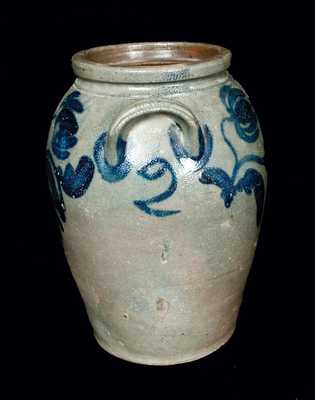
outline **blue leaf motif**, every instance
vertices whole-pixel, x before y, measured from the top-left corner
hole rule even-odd
[[[201,183],[210,184],[214,184],[223,189],[226,185],[227,186],[233,185],[229,176],[223,169],[214,167],[206,167],[202,173],[200,180]]]
[[[70,156],[70,152],[65,149],[69,149],[73,147],[77,144],[77,138],[74,136],[69,136],[67,131],[65,130],[61,130],[57,131],[52,142],[52,150],[57,157],[61,160],[65,160],[66,159]]]
[[[214,167],[208,167],[204,169],[200,178],[200,182],[204,184],[213,184],[217,186],[222,189],[221,196],[225,203],[225,207],[229,208],[236,192],[233,183],[232,179],[230,177],[223,169]]]
[[[82,113],[84,109],[82,103],[77,99],[80,95],[80,93],[79,91],[75,91],[68,95],[64,101],[64,106],[70,109],[79,113]]]
[[[86,156],[82,156],[79,161],[77,168],[74,170],[73,166],[70,163],[66,165],[64,173],[62,179],[62,186],[65,193],[69,196],[73,198],[79,198],[85,193],[91,182],[94,174],[94,166],[93,162],[90,158]]]
[[[257,225],[259,225],[261,221],[263,210],[264,205],[265,193],[264,181],[262,176],[259,172],[254,169],[250,168],[251,169],[247,169],[244,175],[238,182],[235,187],[238,192],[244,191],[245,193],[249,195],[254,192],[257,207],[257,211],[256,218]]]

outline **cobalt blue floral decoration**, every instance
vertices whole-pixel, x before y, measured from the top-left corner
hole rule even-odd
[[[47,158],[50,187],[61,227],[65,254],[87,310],[97,342],[110,353],[128,361],[150,365],[170,365],[193,361],[216,351],[230,339],[234,332],[246,282],[258,241],[267,183],[263,141],[259,122],[246,94],[228,72],[231,56],[229,49],[210,44],[179,42],[151,42],[102,46],[81,51],[72,56],[72,66],[77,78],[58,107],[49,132]]]
[[[258,119],[254,110],[249,100],[243,91],[238,88],[233,87],[228,85],[224,85],[220,90],[220,97],[230,115],[230,119],[234,122],[237,133],[241,139],[249,143],[255,142],[257,140],[259,133],[259,126]]]
[[[222,189],[221,193],[221,197],[224,201],[225,208],[229,208],[234,197],[236,193],[236,189],[234,186],[233,181],[227,173],[223,169],[215,167],[208,167],[204,169],[200,178],[200,182],[204,184],[213,184],[217,186]]]
[[[73,198],[78,198],[84,195],[90,184],[93,178],[94,172],[95,167],[93,161],[87,156],[82,156],[78,163],[78,165],[75,170],[70,163],[66,165],[64,173],[62,177],[62,186],[65,193],[69,196]]]
[[[66,222],[66,210],[62,192],[73,198],[78,198],[84,195],[90,184],[93,178],[95,168],[92,159],[86,155],[82,155],[79,160],[77,167],[75,169],[69,162],[65,167],[64,172],[61,166],[56,166],[54,162],[52,153],[60,160],[66,160],[70,155],[70,149],[76,145],[78,141],[76,135],[79,129],[79,125],[76,119],[75,113],[82,113],[84,108],[79,98],[81,93],[76,90],[67,96],[61,104],[59,109],[54,117],[55,118],[51,144],[51,151],[47,149],[47,160],[49,185],[58,215],[61,228],[63,229],[62,222]]]
[[[54,154],[58,159],[63,160],[67,159],[71,153],[68,150],[75,146],[78,140],[76,136],[79,128],[76,118],[75,113],[83,113],[83,104],[77,99],[80,95],[80,91],[74,91],[65,98],[55,116],[55,120],[54,124],[52,142],[52,150]]]
[[[202,184],[212,184],[218,186],[221,190],[221,197],[224,201],[225,208],[229,208],[236,194],[243,191],[248,195],[253,192],[255,196],[257,208],[256,217],[257,227],[261,220],[263,209],[265,194],[264,181],[262,175],[256,170],[251,168],[246,170],[244,176],[237,181],[237,178],[242,167],[248,163],[254,163],[264,165],[264,158],[254,154],[248,154],[240,158],[236,149],[228,137],[225,129],[226,123],[233,122],[236,132],[240,138],[248,143],[254,143],[259,138],[259,126],[257,117],[249,101],[241,90],[227,85],[223,85],[219,92],[221,100],[230,116],[222,119],[220,125],[221,134],[225,143],[230,150],[234,159],[234,164],[231,176],[229,176],[227,172],[220,168],[216,167],[208,167],[204,168],[199,179]]]

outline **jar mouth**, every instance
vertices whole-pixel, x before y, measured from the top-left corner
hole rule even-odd
[[[81,51],[75,54],[72,58],[72,66],[75,74],[81,78],[96,81],[124,83],[140,83],[173,82],[199,78],[212,75],[225,70],[229,67],[231,58],[231,52],[223,47],[215,45],[203,43],[181,42],[148,42],[146,43],[130,43],[97,47]]]

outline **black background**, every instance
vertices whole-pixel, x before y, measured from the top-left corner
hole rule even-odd
[[[9,223],[6,232],[11,257],[4,263],[12,276],[2,282],[4,292],[9,291],[2,308],[9,311],[9,323],[5,325],[9,340],[2,343],[9,354],[7,368],[12,381],[11,390],[18,389],[46,394],[54,390],[63,395],[66,386],[73,394],[87,388],[107,397],[112,386],[119,392],[144,394],[148,397],[159,392],[164,396],[179,395],[190,392],[198,399],[202,393],[210,399],[314,399],[314,330],[312,237],[313,202],[309,152],[313,133],[304,126],[306,99],[300,90],[310,85],[307,39],[311,31],[306,10],[287,5],[278,9],[264,2],[249,6],[239,2],[217,9],[213,4],[168,2],[126,3],[117,1],[98,6],[66,8],[54,5],[14,7],[1,15],[2,53],[1,78],[3,107],[2,124],[4,144],[1,157],[2,169],[3,216]],[[245,87],[259,116],[264,135],[269,176],[268,195],[260,241],[248,281],[235,335],[225,346],[211,356],[189,364],[167,367],[151,367],[132,364],[118,359],[101,350],[96,343],[79,294],[64,257],[46,183],[45,170],[45,146],[51,117],[59,101],[74,79],[69,60],[75,51],[98,45],[153,40],[164,41],[198,41],[219,44],[232,50],[233,56],[230,72]]]

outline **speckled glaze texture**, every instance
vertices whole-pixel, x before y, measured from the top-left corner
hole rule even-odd
[[[266,192],[266,173],[262,135],[257,117],[244,90],[227,72],[230,61],[230,51],[217,46],[186,43],[146,43],[101,47],[77,53],[73,58],[73,68],[77,78],[58,106],[53,118],[47,145],[47,160],[49,183],[63,237],[65,253],[75,280],[82,296],[98,343],[107,351],[123,359],[138,363],[157,365],[175,364],[195,360],[216,350],[230,338],[234,331],[243,291],[256,248]]]

